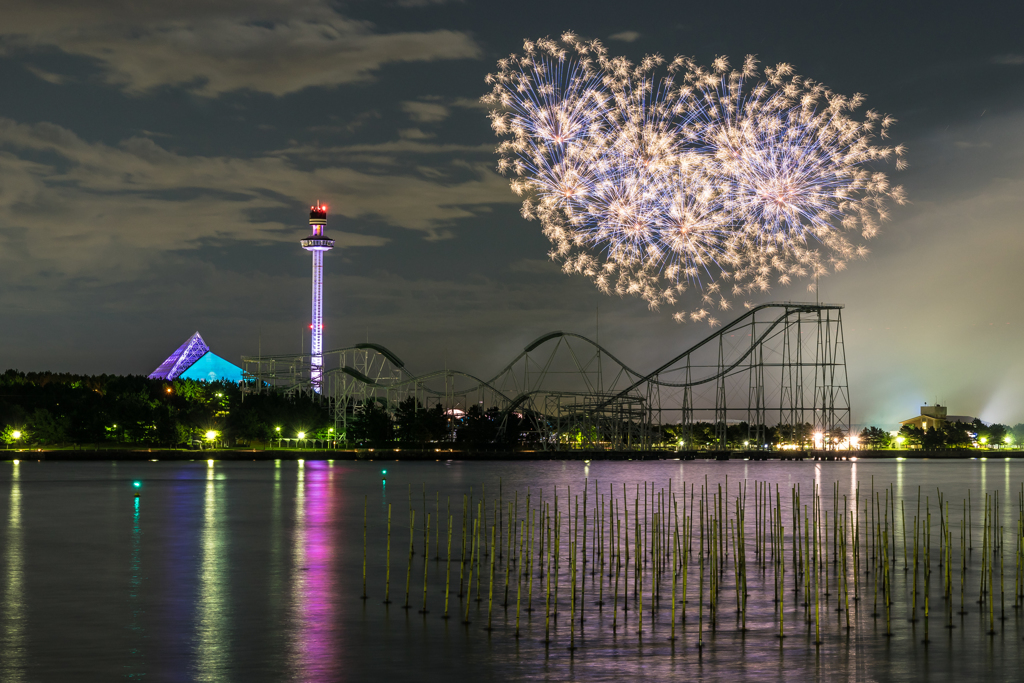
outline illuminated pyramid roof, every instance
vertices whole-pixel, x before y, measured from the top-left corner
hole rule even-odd
[[[237,382],[242,380],[242,369],[213,353],[197,331],[154,371],[149,375],[149,379],[158,379],[173,380],[179,378],[207,381],[223,380]]]

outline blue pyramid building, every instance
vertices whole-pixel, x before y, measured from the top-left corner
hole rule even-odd
[[[149,375],[149,379],[158,379],[173,380],[179,378],[203,381],[219,381],[240,382],[242,378],[242,369],[213,353],[197,331],[154,371]]]

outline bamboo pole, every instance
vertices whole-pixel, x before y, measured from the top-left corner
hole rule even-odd
[[[410,538],[405,595],[405,603],[402,609],[410,609],[411,607],[409,600],[411,573],[412,563],[414,548],[414,532],[415,510],[410,510]],[[410,499],[411,501],[411,492]]]
[[[428,553],[425,549],[423,556],[424,573],[423,571],[423,605],[419,613],[424,615],[428,613],[427,606],[428,569],[428,562],[429,560]],[[429,544],[430,515],[428,512],[426,518],[426,531],[425,538],[427,538]],[[424,547],[428,549],[428,544]]]
[[[521,600],[522,578],[522,572],[517,569],[517,591],[515,632],[514,637],[519,639],[520,633],[520,616]],[[519,529],[519,551],[518,556],[521,557],[523,550],[523,544],[525,541],[525,535],[522,528],[524,522],[520,521],[518,525]]]
[[[442,618],[446,620],[450,618],[449,611],[450,573],[451,557],[452,526],[453,522],[453,518],[449,513],[447,528],[447,558],[446,567],[445,590],[445,602],[444,613]]]
[[[489,632],[493,630],[492,621],[494,584],[495,564],[496,559],[495,552],[497,526],[492,522],[491,531],[490,575],[489,582],[488,613],[488,623],[486,630]]]
[[[478,518],[473,520],[471,551],[468,568],[466,585],[465,616],[462,622],[465,625],[470,624],[469,613],[471,604],[473,564],[477,550],[477,530],[480,520]]]

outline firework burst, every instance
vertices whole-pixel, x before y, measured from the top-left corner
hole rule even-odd
[[[642,297],[652,307],[675,306],[674,319],[718,323],[712,311],[729,309],[736,297],[843,269],[849,260],[867,255],[863,241],[872,238],[887,215],[888,202],[904,203],[904,192],[876,168],[890,162],[903,169],[905,148],[877,145],[895,120],[870,110],[858,116],[864,97],[841,97],[813,80],[800,78],[787,63],[760,70],[753,56],[734,70],[722,56],[708,68],[681,56],[669,62],[654,54],[635,65],[622,57],[610,57],[602,44],[566,34],[559,40],[526,41],[522,52],[499,61],[497,72],[488,76],[491,126],[501,138],[498,169],[511,177],[511,188],[523,198],[522,216],[539,221],[552,246],[550,257],[561,262],[564,272],[586,274],[603,292]]]

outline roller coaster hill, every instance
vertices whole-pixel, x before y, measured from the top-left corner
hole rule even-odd
[[[451,368],[417,375],[393,351],[372,342],[325,352],[319,386],[311,382],[312,357],[308,354],[244,357],[243,395],[278,392],[290,397],[306,396],[325,402],[334,421],[332,447],[391,447],[433,449],[636,452],[666,450],[686,452],[744,450],[756,452],[796,450],[839,451],[850,448],[850,405],[842,327],[842,305],[790,302],[759,304],[652,371],[638,372],[590,338],[561,330],[540,336],[489,379]]]

